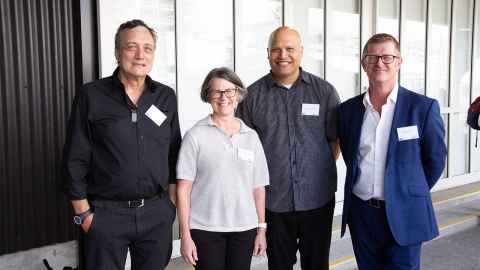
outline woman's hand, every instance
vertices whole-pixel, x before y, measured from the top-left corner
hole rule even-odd
[[[181,240],[181,245],[180,252],[186,263],[193,265],[196,265],[196,261],[198,261],[197,250],[194,242],[190,236],[183,236]]]
[[[266,240],[266,229],[262,228],[258,228],[257,234],[255,238],[253,254],[255,256],[264,256],[266,252],[267,245]]]

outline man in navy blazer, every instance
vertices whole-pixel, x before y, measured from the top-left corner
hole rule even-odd
[[[367,92],[346,101],[339,106],[339,135],[341,151],[347,168],[342,225],[342,237],[348,223],[357,264],[360,270],[393,269],[420,269],[420,256],[422,242],[430,240],[439,234],[431,199],[430,191],[441,175],[444,168],[447,153],[444,138],[445,132],[438,101],[408,90],[398,85],[397,75],[402,62],[399,44],[395,38],[387,34],[376,34],[370,38],[363,49],[362,58],[362,66],[369,79],[369,87]]]

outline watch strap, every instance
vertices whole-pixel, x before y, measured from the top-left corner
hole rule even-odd
[[[87,217],[93,213],[91,209],[89,209],[85,211],[74,216],[74,223],[78,225],[82,225],[84,221]]]

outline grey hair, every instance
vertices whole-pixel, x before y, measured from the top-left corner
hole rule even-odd
[[[138,19],[134,19],[123,23],[119,26],[115,35],[115,51],[118,51],[120,48],[120,35],[123,31],[134,28],[140,26],[145,27],[150,33],[151,34],[154,41],[154,47],[156,47],[157,35],[155,30],[147,25],[144,21]]]
[[[226,67],[221,67],[219,68],[215,68],[210,71],[205,78],[202,84],[200,94],[201,100],[208,103],[208,96],[211,86],[212,81],[217,78],[226,80],[235,85],[236,89],[237,87],[238,101],[239,103],[244,99],[248,92],[238,75],[230,69]]]

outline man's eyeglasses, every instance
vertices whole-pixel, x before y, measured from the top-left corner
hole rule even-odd
[[[377,64],[380,58],[384,64],[390,64],[394,62],[395,58],[397,58],[397,56],[393,55],[365,55],[364,57],[364,61],[368,64]]]
[[[214,99],[221,98],[222,94],[226,96],[224,97],[230,98],[234,97],[236,94],[237,89],[235,88],[229,88],[231,89],[217,90],[211,90],[208,95],[209,97]]]

